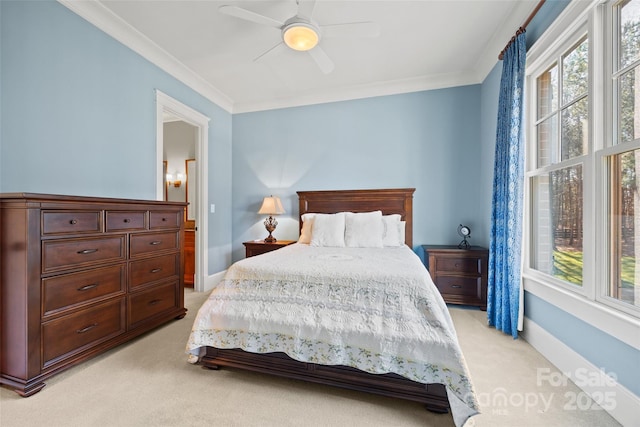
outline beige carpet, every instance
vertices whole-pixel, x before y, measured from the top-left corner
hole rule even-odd
[[[185,319],[172,322],[131,342],[50,379],[41,392],[29,398],[23,398],[6,388],[0,388],[0,423],[1,427],[50,426],[350,426],[453,426],[451,416],[434,414],[424,410],[420,404],[231,369],[212,371],[188,364],[184,349],[196,311],[207,295],[187,291],[185,299],[189,312]],[[537,369],[555,369],[523,340],[515,340],[486,326],[486,313],[480,311],[450,308],[483,412],[468,422],[465,426],[618,426],[616,422],[603,410],[580,411],[567,409],[566,393],[580,393],[571,383],[566,387],[552,387],[537,380]]]

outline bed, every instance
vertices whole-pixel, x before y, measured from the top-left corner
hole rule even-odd
[[[428,273],[412,250],[413,217],[412,212],[413,189],[385,189],[375,190],[299,191],[300,242],[269,253],[241,260],[230,267],[222,281],[199,310],[187,346],[187,352],[198,357],[201,365],[213,369],[228,366],[420,402],[433,412],[452,412],[455,425],[463,425],[467,419],[477,413],[477,404],[468,373],[449,314]],[[322,237],[322,221],[347,217],[353,231],[353,219],[366,220],[357,224],[371,226],[374,217],[397,220],[401,225],[398,246],[380,248],[376,239],[375,247],[334,247],[317,243]],[[311,220],[315,214],[315,232],[312,242],[305,241]],[[376,335],[381,324],[386,335]]]

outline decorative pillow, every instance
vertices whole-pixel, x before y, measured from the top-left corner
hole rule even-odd
[[[405,245],[405,237],[406,221],[401,221],[400,224],[400,237],[401,245]]]
[[[345,214],[345,245],[348,247],[383,247],[383,242],[382,240],[384,228],[381,211],[375,211],[364,213],[353,213],[349,212]]]
[[[302,215],[301,219],[303,223],[301,231],[301,234],[299,238],[298,243],[310,244],[311,241],[314,218],[317,214],[313,213],[307,213]]]
[[[400,230],[401,222],[401,216],[398,214],[391,215],[385,215],[382,217],[384,229],[383,234],[383,246],[388,247],[396,247],[404,245],[404,239],[401,240]]]
[[[316,214],[313,219],[312,234],[310,244],[312,246],[339,247],[344,247],[345,245],[344,235],[345,231],[345,213],[338,213],[336,214]]]

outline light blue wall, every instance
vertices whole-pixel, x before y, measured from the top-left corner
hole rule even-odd
[[[599,329],[592,326],[530,293],[526,291],[525,296],[525,315],[534,321],[580,355],[597,367],[603,368],[605,372],[612,373],[617,377],[618,382],[640,397],[640,369],[638,369],[640,360],[640,351],[624,343]]]
[[[156,194],[156,88],[211,118],[209,144],[209,200],[219,206],[217,213],[209,218],[210,272],[217,272],[227,267],[231,235],[228,225],[231,221],[231,115],[130,50],[55,1],[1,1],[1,101],[0,192],[33,192],[111,197],[154,199]]]
[[[273,194],[281,197],[287,214],[278,218],[280,225],[274,235],[281,239],[296,239],[298,235],[298,211],[296,191],[310,190],[389,188],[415,187],[414,202],[414,245],[458,243],[460,239],[456,231],[459,223],[469,224],[472,230],[486,228],[488,219],[478,216],[481,195],[480,180],[480,85],[469,86],[252,113],[233,115],[233,259],[244,257],[242,241],[263,238],[267,235],[262,224],[263,218],[257,214],[263,196]],[[489,242],[472,238],[473,244],[485,244]]]
[[[479,238],[486,242],[490,242],[490,222],[492,206],[493,188],[493,179],[496,135],[498,102],[502,67],[502,63],[500,60],[485,79],[481,87],[481,109],[480,114],[481,118],[480,139],[482,140],[480,158],[481,170],[480,184],[481,192],[479,210],[483,218],[487,218],[487,225],[481,229]]]

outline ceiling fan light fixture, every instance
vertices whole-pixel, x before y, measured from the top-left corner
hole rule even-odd
[[[291,49],[299,51],[307,51],[312,49],[319,43],[319,33],[312,25],[299,22],[288,24],[282,31],[283,42]]]

